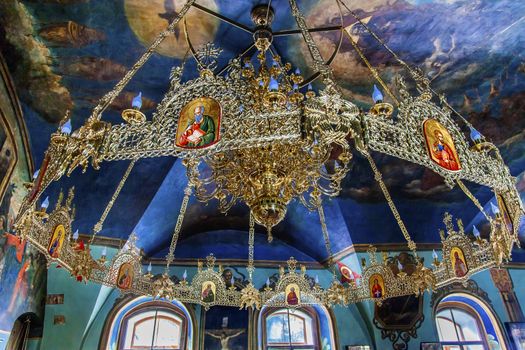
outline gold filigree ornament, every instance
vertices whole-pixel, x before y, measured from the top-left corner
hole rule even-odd
[[[170,276],[166,274],[162,274],[161,276],[153,281],[153,295],[157,298],[171,300],[175,299],[175,283],[171,280]]]
[[[436,282],[436,278],[433,271],[430,269],[425,267],[421,261],[419,261],[414,272],[411,275],[414,285],[414,292],[416,295],[420,295],[427,291],[431,291],[435,288]]]
[[[249,283],[246,287],[241,290],[240,303],[241,301],[240,309],[246,309],[250,307],[254,309],[261,309],[261,296],[259,291],[254,287],[252,283]]]

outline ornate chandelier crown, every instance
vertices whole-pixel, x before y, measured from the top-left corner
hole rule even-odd
[[[206,308],[219,305],[259,308],[263,305],[297,307],[311,303],[347,304],[370,299],[380,303],[386,298],[411,294],[467,279],[473,274],[510,259],[513,245],[518,242],[518,229],[523,209],[514,181],[495,146],[487,141],[460,115],[454,112],[469,128],[472,142],[468,141],[452,116],[453,110],[442,96],[437,104],[432,101],[435,94],[421,72],[410,67],[396,55],[348,8],[349,13],[396,58],[414,80],[418,93],[412,96],[400,77],[396,82],[399,94],[395,95],[370,64],[347,31],[343,31],[393,104],[387,102],[378,88],[374,88],[374,104],[369,112],[363,112],[340,94],[330,68],[322,58],[295,0],[290,0],[290,7],[314,62],[313,66],[325,87],[317,95],[300,72],[271,51],[273,10],[268,6],[256,7],[251,14],[255,24],[254,45],[258,49],[257,60],[239,57],[231,61],[225,75],[214,71],[220,50],[209,44],[194,54],[199,67],[199,77],[183,82],[183,65],[172,69],[170,87],[150,121],[141,111],[140,94],[122,114],[125,124],[115,125],[100,120],[101,114],[184,16],[195,0],[188,0],[177,16],[116,87],[104,97],[83,126],[72,132],[65,119],[53,136],[38,175],[30,185],[16,222],[17,233],[43,251],[50,262],[58,262],[80,280],[92,280],[130,292],[201,304]],[[166,260],[166,269],[162,275],[143,274],[141,260],[133,239],[108,263],[104,255],[95,261],[89,250],[138,159],[161,156],[177,156],[183,160],[188,181]],[[408,274],[386,257],[378,261],[375,248],[370,246],[368,263],[364,260],[362,276],[343,275],[345,285],[337,280],[323,207],[324,196],[337,196],[353,155],[348,139],[353,139],[354,149],[367,159],[411,252],[415,268]],[[419,164],[441,175],[449,187],[458,185],[486,217],[491,229],[488,241],[473,230],[474,238],[467,236],[459,219],[455,230],[448,213],[444,220],[448,236],[442,231],[443,260],[435,254],[432,268],[426,268],[371,155],[371,151],[387,154]],[[241,285],[223,279],[222,266],[215,267],[215,258],[210,254],[205,267],[199,262],[197,274],[189,281],[186,272],[180,280],[169,275],[188,202],[192,193],[201,203],[216,200],[220,211],[227,212],[237,201],[249,207],[248,281]],[[283,220],[291,200],[299,200],[307,209],[318,212],[321,229],[334,279],[326,290],[301,267],[299,273],[295,259],[289,259],[287,273],[282,266],[275,280],[258,289],[253,283],[255,223],[264,226],[271,242],[271,228]],[[71,191],[64,207],[60,198],[57,207],[48,215],[46,206],[36,207],[39,198],[50,184],[80,167],[85,171],[89,165],[98,170],[101,161],[132,160],[100,219],[94,226],[90,241],[85,244],[70,232],[74,215]],[[464,184],[463,179],[493,188],[499,205],[491,217]]]

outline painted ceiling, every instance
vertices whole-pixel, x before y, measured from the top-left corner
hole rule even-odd
[[[525,192],[525,57],[525,2],[509,0],[346,0],[347,4],[377,32],[391,48],[410,64],[418,66],[431,78],[434,89],[445,93],[453,106],[499,147],[521,191]],[[0,35],[1,51],[7,62],[18,90],[29,132],[35,165],[40,166],[50,136],[67,110],[71,110],[73,128],[80,127],[99,98],[113,87],[182,6],[184,0],[41,0],[25,1],[7,0],[0,3]],[[137,164],[99,235],[123,240],[136,231],[139,245],[149,257],[165,257],[178,212],[186,181],[183,166],[175,158],[143,159]],[[400,212],[416,242],[429,243],[438,242],[443,212],[448,211],[465,222],[468,231],[475,222],[484,233],[489,232],[476,208],[461,191],[448,189],[436,174],[419,166],[387,156],[375,155]],[[334,253],[356,244],[403,242],[403,238],[373,178],[368,164],[356,154],[340,197],[327,201],[325,207]],[[219,258],[245,259],[247,255],[247,209],[239,204],[225,216],[213,205],[205,206],[191,199],[176,253],[177,258],[201,258],[212,252]],[[245,0],[198,0],[199,8],[191,8],[187,18],[189,36],[195,48],[211,41],[223,49],[219,67],[241,53],[252,44],[250,10],[262,2]],[[285,260],[292,255],[302,261],[323,261],[327,257],[316,213],[310,213],[298,203],[292,203],[284,222],[275,228],[273,244],[266,242],[264,230],[257,231],[255,256],[260,260]],[[182,26],[165,42],[104,114],[103,118],[114,123],[121,123],[120,111],[128,107],[137,91],[143,92],[145,113],[150,116],[168,88],[170,68],[181,63],[188,50]],[[77,172],[48,191],[51,199],[56,199],[60,187],[76,186],[77,217],[74,226],[84,233],[91,232],[127,166],[125,162],[104,163],[100,171]],[[341,30],[327,30],[313,33],[326,60],[336,53],[331,65],[346,96],[363,108],[370,108],[373,79],[345,37],[340,43]],[[309,67],[310,60],[285,0],[273,0],[271,4],[276,13],[272,31],[282,33],[275,38],[273,49],[308,75],[315,73]],[[355,20],[339,8],[335,0],[300,1],[299,6],[305,12],[309,28],[328,28],[351,25]],[[352,30],[365,54],[388,82],[402,70],[395,60],[357,25]],[[471,185],[471,189],[486,206],[494,198],[490,190]],[[194,78],[196,66],[191,57],[186,62],[185,79]],[[203,8],[235,22],[237,27],[209,14]]]

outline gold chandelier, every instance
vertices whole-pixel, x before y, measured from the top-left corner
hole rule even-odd
[[[185,15],[196,0],[188,0],[177,16],[115,88],[104,97],[83,126],[73,132],[64,123],[53,135],[37,178],[31,183],[15,224],[18,234],[33,243],[52,262],[58,262],[80,280],[90,280],[118,288],[124,293],[130,292],[201,304],[206,308],[217,305],[259,308],[263,305],[296,307],[316,303],[346,305],[365,300],[381,303],[386,298],[417,293],[458,281],[463,282],[478,272],[510,260],[513,246],[518,242],[518,230],[523,209],[513,178],[494,145],[488,142],[439,95],[439,104],[431,101],[436,96],[422,72],[409,66],[384,44],[343,2],[338,1],[405,69],[417,87],[416,95],[410,93],[401,77],[396,80],[398,94],[394,94],[368,61],[350,35],[348,39],[393,104],[386,102],[379,91],[374,92],[374,104],[369,112],[362,112],[340,94],[330,68],[322,58],[295,0],[289,0],[291,9],[324,86],[317,96],[308,86],[298,71],[271,52],[272,33],[270,26],[273,15],[269,6],[256,7],[251,14],[255,24],[254,45],[259,51],[256,62],[238,57],[229,63],[227,76],[214,73],[215,59],[221,52],[210,44],[194,55],[199,67],[199,77],[182,82],[184,64],[172,70],[169,89],[150,121],[140,110],[140,99],[122,114],[126,124],[114,125],[100,120],[102,113]],[[163,274],[156,276],[142,273],[141,258],[131,234],[130,243],[109,262],[104,257],[92,258],[90,247],[137,161],[143,157],[180,156],[187,170],[188,183],[174,230]],[[337,196],[352,157],[348,138],[353,139],[354,149],[366,158],[417,264],[412,274],[392,270],[385,255],[378,260],[375,247],[370,247],[368,262],[364,261],[361,281],[351,280],[347,286],[337,281],[323,208],[323,196]],[[432,267],[425,267],[417,254],[416,244],[411,237],[371,155],[372,151],[394,156],[429,168],[443,177],[447,185],[460,187],[486,217],[491,229],[488,241],[475,232],[473,239],[464,230],[460,219],[454,228],[450,214],[444,217],[446,231],[441,232],[443,260],[436,255]],[[241,289],[226,284],[213,256],[207,257],[206,268],[199,262],[198,271],[190,281],[185,274],[177,283],[169,275],[189,198],[194,194],[202,203],[217,199],[220,211],[227,212],[237,201],[249,206],[248,283]],[[319,215],[321,229],[334,278],[329,287],[323,288],[292,258],[287,262],[288,270],[280,266],[278,281],[258,288],[253,284],[255,223],[265,226],[271,241],[271,228],[283,220],[289,203],[295,199]],[[48,213],[47,206],[36,207],[39,199],[49,184],[80,167],[84,170],[90,165],[98,171],[101,161],[131,161],[87,243],[79,242],[71,232],[74,215],[72,189],[64,205],[61,195],[54,210]],[[490,216],[462,181],[464,180],[490,187],[496,195],[499,211]],[[472,141],[465,137],[453,116],[470,128]],[[203,297],[204,286],[215,286],[214,298]],[[289,301],[287,295],[292,287],[297,295]],[[451,267],[450,260],[461,261],[458,268]]]

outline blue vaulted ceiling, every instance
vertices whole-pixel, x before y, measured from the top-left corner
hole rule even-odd
[[[110,89],[142,53],[155,34],[167,25],[167,18],[182,7],[183,0],[50,0],[14,1],[0,3],[1,48],[15,80],[29,131],[33,157],[37,166],[41,163],[50,136],[68,108],[72,109],[72,127],[78,128],[89,115],[97,100]],[[363,18],[370,17],[369,23],[403,59],[422,68],[432,80],[434,89],[446,93],[454,107],[461,111],[476,127],[499,147],[521,189],[525,192],[525,117],[525,61],[523,54],[525,35],[525,3],[511,0],[424,0],[357,0],[346,3]],[[186,184],[184,168],[176,158],[139,160],[105,223],[100,236],[124,240],[133,232],[137,233],[139,245],[149,257],[164,257],[167,251]],[[427,243],[438,242],[443,212],[448,211],[464,220],[468,230],[474,222],[483,228],[482,219],[474,205],[458,189],[448,190],[436,173],[388,156],[375,155],[400,212],[416,242]],[[334,252],[342,251],[354,244],[402,243],[403,238],[373,178],[367,162],[356,154],[340,197],[327,201],[325,209]],[[246,259],[247,254],[247,208],[238,204],[225,216],[212,204],[205,206],[191,199],[176,253],[177,258],[201,258],[212,252],[220,258]],[[275,228],[273,244],[266,242],[264,229],[257,229],[255,255],[258,260],[285,260],[292,255],[303,261],[324,261],[327,256],[317,215],[294,202],[290,207],[285,221]],[[169,69],[181,63],[187,49],[181,27],[141,70],[102,117],[114,123],[121,123],[120,111],[129,106],[131,97],[139,91],[143,92],[146,113],[149,117],[169,85]],[[50,198],[56,198],[59,188],[76,187],[77,217],[73,226],[89,234],[111,196],[127,166],[126,162],[103,163],[99,172],[89,169],[86,174],[75,173],[49,189]],[[313,34],[325,58],[339,50],[331,64],[346,96],[363,108],[369,108],[372,79],[346,39],[338,46],[340,31],[328,31]],[[188,17],[189,35],[197,47],[211,40],[224,49],[219,65],[225,64],[251,44],[251,34],[217,19],[194,7]],[[311,28],[341,25],[336,0],[307,1],[298,0]],[[197,4],[251,28],[250,11],[259,1],[198,0]],[[275,49],[288,61],[310,74],[307,52],[298,35],[290,34],[275,38]],[[400,70],[399,66],[362,31],[357,30],[359,44],[387,81]],[[271,5],[275,10],[274,31],[295,30],[296,26],[285,0],[274,0]],[[493,195],[488,189],[470,185],[482,203],[489,203]],[[195,63],[189,58],[184,79],[194,78]],[[343,15],[344,26],[353,23],[351,16]]]

